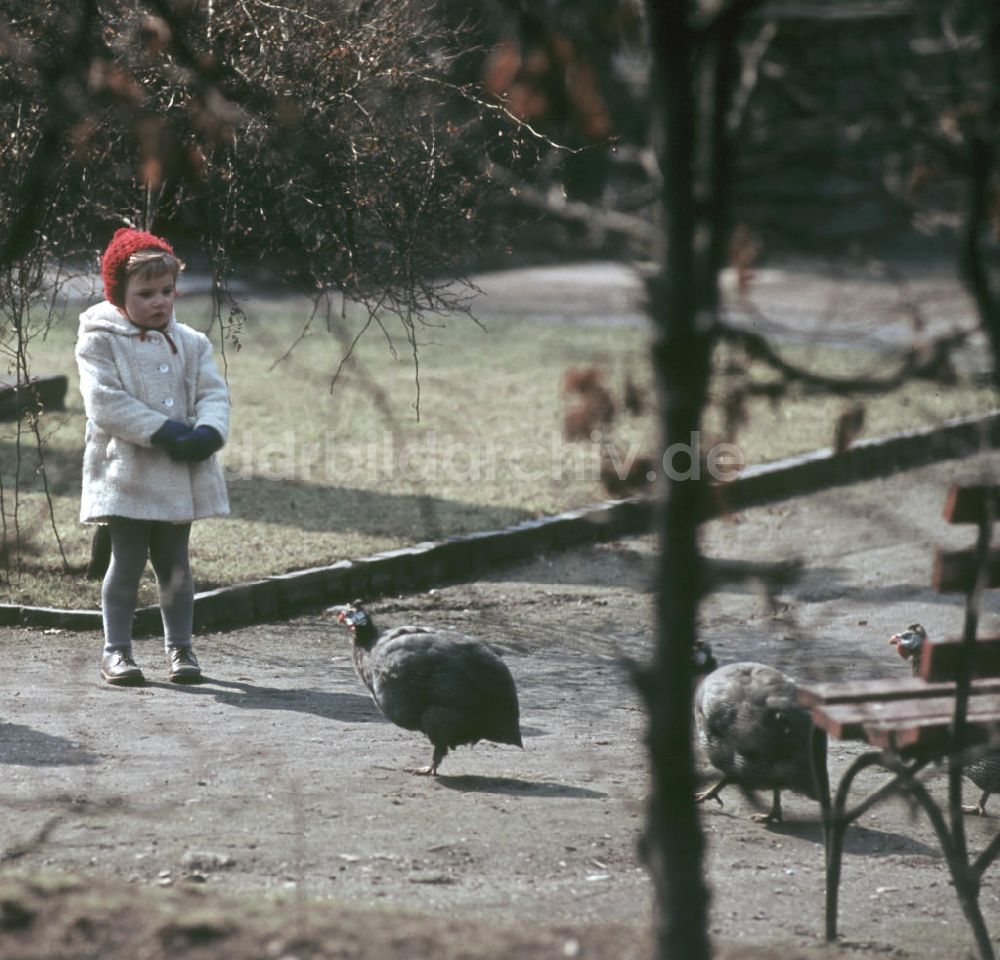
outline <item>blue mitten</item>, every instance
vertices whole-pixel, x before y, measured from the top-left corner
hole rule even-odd
[[[174,460],[193,461],[202,461],[208,458],[223,446],[222,436],[213,428],[206,425],[202,425],[194,428],[189,434],[176,440],[169,449],[170,455]]]
[[[189,435],[192,431],[188,425],[179,421],[168,419],[154,433],[150,439],[151,445],[164,447],[173,456],[174,447],[178,440]]]

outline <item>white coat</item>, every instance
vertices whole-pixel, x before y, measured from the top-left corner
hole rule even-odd
[[[151,437],[168,419],[215,428],[225,442],[229,423],[228,389],[212,357],[212,346],[208,337],[172,317],[164,332],[176,346],[176,354],[163,333],[136,327],[116,307],[105,300],[81,314],[76,353],[82,395],[87,417],[80,516],[83,522],[100,522],[111,516],[177,522],[230,513],[222,465],[216,454],[201,462],[173,461],[162,447],[153,447]]]

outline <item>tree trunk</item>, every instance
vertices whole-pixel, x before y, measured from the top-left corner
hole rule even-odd
[[[707,934],[708,893],[702,873],[703,841],[694,800],[696,784],[692,737],[692,675],[691,658],[702,579],[698,537],[703,481],[694,478],[666,480],[666,491],[657,513],[659,556],[657,567],[657,643],[644,686],[649,720],[648,730],[652,777],[646,848],[657,897],[657,956],[703,960],[710,955]],[[705,349],[678,304],[686,295],[676,288],[676,265],[667,267],[667,277],[652,286],[652,307],[659,321],[654,352],[658,391],[664,411],[664,449],[683,442],[696,447],[704,394]],[[678,474],[686,472],[675,462]]]
[[[747,14],[759,5],[759,0],[732,0],[695,28],[692,0],[648,0],[656,101],[661,107],[665,253],[662,274],[649,285],[650,307],[655,333],[653,360],[662,425],[664,491],[657,515],[659,558],[657,569],[657,641],[652,663],[640,681],[648,712],[652,784],[645,848],[657,898],[657,956],[704,960],[711,954],[707,934],[709,893],[703,877],[703,841],[694,801],[696,783],[692,723],[692,649],[696,638],[698,606],[705,586],[697,535],[709,494],[700,447],[701,421],[707,398],[718,297],[718,275],[726,256],[730,226],[734,141],[730,110],[739,72],[738,34]],[[691,450],[691,462],[678,464],[674,452]]]
[[[702,874],[703,840],[693,798],[696,786],[691,723],[692,653],[701,580],[697,538],[702,481],[698,479],[699,461],[686,465],[665,462],[663,498],[657,513],[659,560],[657,567],[657,642],[652,663],[642,683],[649,717],[648,732],[652,782],[645,849],[656,892],[657,956],[702,960],[709,956],[707,929],[708,894]],[[691,444],[697,458],[698,436],[707,383],[708,335],[698,331],[698,287],[694,241],[697,220],[694,167],[696,132],[695,62],[688,4],[685,0],[649,1],[650,27],[662,120],[666,249],[662,275],[650,284],[650,305],[655,334],[653,361],[662,420],[662,441],[665,458],[676,444]],[[692,479],[673,479],[691,473]]]

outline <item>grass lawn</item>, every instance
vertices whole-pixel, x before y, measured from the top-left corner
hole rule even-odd
[[[224,362],[233,400],[231,437],[224,454],[233,516],[198,522],[192,532],[192,557],[198,589],[332,562],[445,535],[497,527],[607,498],[598,478],[599,443],[562,440],[562,377],[567,367],[598,364],[612,393],[620,400],[626,373],[652,400],[646,329],[480,316],[483,329],[464,317],[446,317],[420,331],[419,420],[414,365],[403,331],[390,326],[391,339],[375,328],[364,338],[331,392],[331,381],[347,341],[361,328],[361,317],[347,316],[338,338],[318,319],[300,341],[310,305],[286,300],[250,302],[239,351],[227,344]],[[96,608],[100,587],[83,579],[92,529],[77,522],[84,419],[72,353],[79,307],[75,304],[31,350],[34,372],[69,374],[68,410],[43,417],[47,473],[54,496],[56,520],[72,573],[64,574],[38,486],[33,454],[21,463],[22,572],[0,583],[0,601]],[[756,402],[739,436],[722,438],[719,411],[727,375],[720,375],[706,429],[709,438],[735,441],[753,464],[828,445],[847,400],[789,395],[779,406]],[[864,435],[874,436],[993,408],[993,389],[965,381],[949,388],[918,381],[867,404]],[[787,355],[826,373],[852,374],[876,370],[885,360],[857,351],[795,347]],[[624,450],[655,447],[654,413],[619,417],[608,432]],[[10,538],[16,424],[0,422],[0,457]],[[209,325],[207,300],[193,296],[178,301],[178,317],[201,330]],[[726,351],[715,358],[719,372],[729,370],[739,358]],[[140,602],[156,602],[150,574]]]

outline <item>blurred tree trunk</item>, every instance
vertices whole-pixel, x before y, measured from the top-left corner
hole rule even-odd
[[[703,585],[698,533],[707,491],[699,447],[701,420],[706,401],[718,294],[717,278],[728,240],[732,152],[730,109],[738,68],[736,40],[739,26],[753,4],[737,0],[720,9],[713,19],[695,26],[695,5],[689,0],[649,0],[650,31],[662,136],[661,161],[664,176],[663,209],[666,245],[662,273],[650,283],[650,306],[655,335],[653,359],[662,423],[665,487],[658,511],[657,640],[652,663],[640,681],[648,711],[652,785],[645,848],[657,898],[657,956],[702,960],[710,955],[707,931],[708,891],[702,874],[703,840],[694,802],[696,784],[692,730],[692,647],[696,637],[698,607]],[[691,461],[681,462],[680,450],[691,449]]]
[[[1000,149],[1000,6],[994,4],[987,12],[983,25],[984,47],[987,54],[987,99],[966,136],[965,162],[966,190],[963,233],[959,248],[959,271],[974,301],[981,326],[988,339],[993,358],[993,382],[1000,390],[1000,286],[996,272],[998,241],[1000,237],[1000,213],[997,196],[1000,167],[997,154]]]

